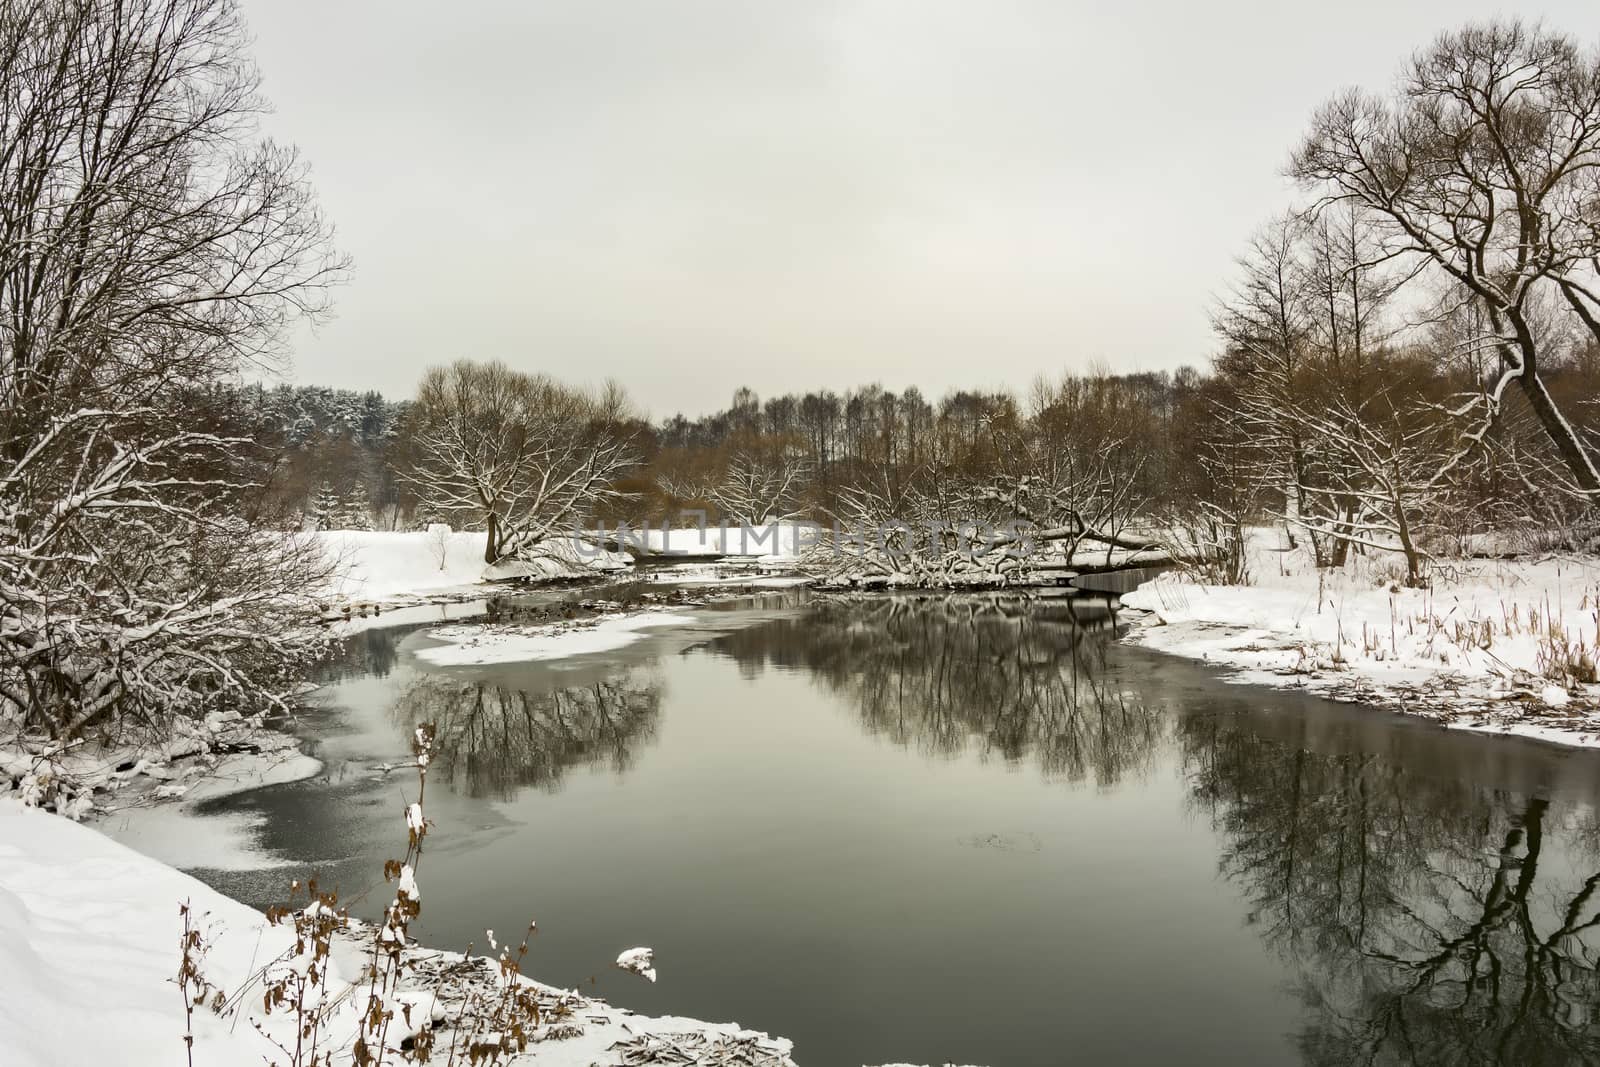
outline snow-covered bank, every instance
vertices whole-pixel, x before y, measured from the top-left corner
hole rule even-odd
[[[619,539],[644,554],[669,558],[728,557],[778,564],[791,563],[824,534],[822,528],[804,522],[786,521],[758,525],[667,528],[658,527],[632,531],[606,531],[610,538]]]
[[[183,1009],[173,981],[181,957],[179,904],[188,900],[208,947],[203,963],[204,976],[231,998],[237,1017],[196,1010],[193,1062],[199,1066],[259,1063],[276,1053],[253,1023],[282,1038],[292,1026],[291,1016],[262,1014],[260,986],[250,984],[268,962],[293,950],[293,928],[269,925],[261,914],[86,827],[0,798],[0,1021],[6,1067],[70,1067],[115,1064],[119,1067],[164,1067],[185,1062]],[[644,1018],[589,998],[528,982],[546,1011],[527,1051],[509,1061],[516,1064],[582,1067],[638,1062],[625,1057],[642,1043],[704,1050],[708,1059],[742,1053],[750,1064],[789,1066],[789,1043],[729,1026],[678,1018]],[[336,944],[332,961],[336,997],[358,971],[360,946],[354,939]],[[472,970],[460,955],[416,950],[438,969]],[[490,966],[478,967],[490,981]]]
[[[265,725],[262,716],[245,717],[235,712],[216,712],[197,722],[179,717],[157,731],[128,725],[115,740],[84,738],[62,744],[41,735],[22,734],[0,741],[0,797],[9,792],[28,805],[48,807],[78,820],[94,812],[114,811],[185,797],[196,799],[315,773],[317,762],[301,754],[294,737]]]
[[[811,584],[811,579],[799,574],[787,573],[774,573],[764,569],[753,572],[743,563],[683,563],[664,567],[652,567],[640,573],[641,578],[654,584],[685,586],[738,586],[756,589],[788,589]]]
[[[483,556],[484,535],[467,532],[442,533],[353,531],[323,531],[314,535],[327,553],[339,563],[339,572],[329,594],[339,599],[377,601],[478,584],[485,566]]]
[[[467,595],[484,582],[511,578],[556,579],[623,570],[629,565],[624,556],[585,545],[581,551],[570,544],[554,546],[551,555],[524,562],[487,567],[484,560],[484,533],[437,528],[426,532],[324,531],[313,535],[337,567],[336,577],[324,594],[336,602],[385,604],[456,592]]]
[[[312,535],[337,566],[336,577],[321,595],[336,605],[385,605],[475,595],[485,582],[509,579],[554,580],[625,571],[633,564],[628,553],[602,550],[597,546],[608,537],[615,540],[617,531],[595,531],[592,541],[580,544],[572,538],[550,545],[548,555],[490,567],[483,562],[484,534],[478,531],[450,531],[437,527],[426,532],[324,531]],[[813,531],[802,524],[785,523],[753,529],[739,527],[642,531],[629,535],[629,546],[643,549],[647,557],[666,562],[729,557],[771,569],[791,568]]]
[[[634,614],[602,618],[590,625],[560,624],[514,627],[479,625],[441,627],[428,631],[428,637],[442,643],[418,650],[419,658],[433,665],[454,666],[542,660],[612,651],[640,639],[644,631],[652,628],[677,625],[692,621],[688,616],[658,611],[647,611]]]
[[[1535,560],[1450,560],[1434,566],[1432,589],[1410,589],[1399,583],[1391,557],[1357,557],[1341,570],[1316,570],[1305,548],[1285,549],[1281,531],[1261,531],[1251,542],[1251,586],[1204,586],[1177,574],[1166,574],[1122,598],[1124,605],[1150,613],[1135,624],[1128,640],[1145,647],[1214,663],[1229,670],[1231,681],[1298,688],[1423,715],[1455,727],[1522,735],[1576,745],[1600,745],[1600,686],[1594,685],[1596,659],[1600,652],[1600,558],[1548,557]]]

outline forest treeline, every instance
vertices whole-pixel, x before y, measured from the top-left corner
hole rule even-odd
[[[692,525],[700,514],[734,523],[796,518],[825,524],[864,512],[870,500],[884,518],[926,518],[930,499],[947,501],[949,517],[972,516],[977,501],[1026,518],[1034,501],[1069,490],[1078,513],[1102,532],[1188,530],[1190,550],[1226,542],[1226,522],[1279,522],[1323,547],[1328,563],[1339,562],[1351,544],[1403,551],[1387,513],[1410,519],[1417,553],[1459,550],[1474,534],[1551,531],[1582,537],[1588,507],[1559,474],[1558,459],[1521,393],[1506,392],[1486,433],[1454,412],[1482,401],[1486,356],[1456,344],[1446,323],[1413,340],[1366,339],[1379,317],[1346,323],[1308,263],[1327,233],[1280,221],[1271,235],[1292,234],[1305,245],[1254,243],[1252,257],[1268,246],[1303,258],[1270,276],[1299,290],[1269,290],[1258,260],[1246,259],[1239,289],[1217,308],[1218,327],[1230,341],[1206,371],[1069,373],[1035,381],[1026,393],[954,391],[931,403],[914,387],[898,393],[875,384],[840,394],[826,390],[767,398],[739,387],[726,408],[692,419],[679,414],[655,423],[630,414],[612,424],[627,453],[589,494],[575,494],[569,520]],[[440,519],[481,530],[491,509],[471,499],[430,498],[429,475],[419,470],[414,403],[315,387],[240,390],[239,407],[257,413],[253,432],[277,451],[270,512],[289,527],[412,529]],[[1542,382],[1585,442],[1600,438],[1600,346],[1575,334],[1542,366]],[[1468,443],[1476,450],[1436,486],[1427,484]],[[513,458],[543,471],[543,458],[524,452]],[[1294,366],[1266,365],[1264,354],[1283,353]],[[1267,305],[1282,318],[1254,318]]]
[[[1219,349],[1206,370],[1159,374],[1073,374],[1035,381],[1026,392],[957,392],[937,400],[876,387],[767,398],[741,388],[725,411],[651,425],[638,418],[615,383],[591,395],[497,364],[463,362],[433,370],[401,423],[398,482],[411,488],[422,511],[485,525],[487,559],[535,550],[557,527],[599,518],[650,519],[687,506],[736,522],[797,516],[878,531],[878,553],[846,568],[940,585],[979,570],[1002,582],[1028,573],[1014,534],[974,551],[964,528],[1025,525],[1032,545],[1158,548],[1226,582],[1247,579],[1246,528],[1269,521],[1310,542],[1319,564],[1339,565],[1352,550],[1396,553],[1408,583],[1424,584],[1430,558],[1522,534],[1574,547],[1588,542],[1600,479],[1595,405],[1600,334],[1600,50],[1523,21],[1497,21],[1444,34],[1416,54],[1391,87],[1336,95],[1317,111],[1287,167],[1305,196],[1246,241],[1233,278],[1212,309]]]
[[[1297,292],[1265,290],[1258,260],[1246,259],[1239,289],[1217,308],[1218,326],[1231,341],[1208,368],[1119,374],[1103,370],[1040,378],[1025,392],[957,390],[931,402],[914,386],[898,393],[875,384],[841,394],[826,390],[761,399],[751,388],[734,389],[728,407],[692,419],[679,414],[657,422],[629,415],[614,426],[630,454],[573,520],[692,525],[701,514],[733,523],[795,518],[826,524],[881,496],[884,516],[918,496],[977,496],[1001,492],[1025,514],[1028,480],[1048,481],[1034,495],[1083,482],[1075,503],[1098,528],[1114,531],[1237,515],[1247,522],[1281,522],[1326,546],[1329,563],[1342,557],[1343,547],[1374,538],[1382,507],[1359,505],[1364,469],[1341,454],[1353,446],[1328,419],[1355,427],[1375,412],[1407,432],[1482,394],[1484,358],[1461,350],[1444,327],[1406,341],[1362,336],[1379,322],[1375,312],[1347,325],[1308,265],[1325,233],[1282,221],[1271,232],[1306,242],[1277,246],[1304,259],[1272,276],[1300,287]],[[255,433],[279,451],[272,512],[290,527],[412,529],[440,519],[482,529],[488,509],[432,502],[415,460],[413,402],[316,387],[251,387],[241,392],[240,408],[258,413]],[[1565,492],[1537,419],[1520,393],[1508,393],[1481,449],[1446,485],[1423,491],[1432,466],[1392,485],[1417,525],[1417,543],[1439,551],[1484,532],[1568,527],[1586,512],[1581,495]],[[1600,346],[1575,334],[1541,371],[1549,393],[1586,441],[1600,439]],[[1397,458],[1443,463],[1455,440],[1446,435],[1430,453],[1419,439],[1400,437]],[[1308,410],[1285,410],[1283,438],[1273,441],[1270,389],[1280,387]],[[1285,352],[1300,364],[1287,379],[1262,373],[1262,352]],[[1332,506],[1338,492],[1354,507],[1347,523]],[[1269,323],[1253,318],[1269,302],[1285,318]],[[952,503],[951,516],[971,513],[970,501]]]
[[[874,386],[764,398],[742,388],[715,414],[650,421],[620,384],[565,384],[566,354],[440,362],[405,396],[240,384],[286,366],[294,325],[323,316],[349,271],[296,150],[263,135],[264,99],[237,0],[0,0],[0,744],[20,736],[53,753],[64,739],[287,707],[322,640],[306,626],[333,566],[315,541],[285,531],[370,525],[399,530],[437,521],[483,532],[486,561],[532,557],[599,519],[658,522],[695,508],[732,523],[795,517],[876,533],[861,552],[805,562],[826,579],[886,577],[928,585],[1024,581],[1042,560],[1073,560],[1078,549],[1167,552],[1221,581],[1247,581],[1246,528],[1278,523],[1330,565],[1352,551],[1393,553],[1407,582],[1423,583],[1435,557],[1519,534],[1547,545],[1591,546],[1600,423],[1600,50],[1517,20],[1468,25],[1420,49],[1391,86],[1331,97],[1287,158],[1301,200],[1242,243],[1238,269],[1215,300],[1216,356],[1201,368],[1163,374],[1069,373],[1006,389],[933,395]],[[973,529],[1027,531],[974,539]]]

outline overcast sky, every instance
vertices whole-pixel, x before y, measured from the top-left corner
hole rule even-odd
[[[717,409],[742,382],[762,394],[880,382],[889,388],[1023,387],[1036,375],[1103,364],[1122,371],[1203,363],[1212,349],[1206,310],[1251,230],[1293,195],[1281,169],[1315,104],[1346,85],[1384,86],[1408,54],[1444,28],[1504,6],[1454,0],[1070,2],[1066,0],[559,0],[244,0],[272,102],[272,133],[302,146],[323,203],[356,267],[333,320],[296,343],[295,380],[408,396],[425,365],[460,357],[491,358],[583,383],[616,376],[652,415]],[[1591,0],[1549,0],[1544,20],[1590,41],[1600,40],[1600,5]]]

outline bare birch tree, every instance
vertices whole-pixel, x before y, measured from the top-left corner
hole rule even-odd
[[[1228,414],[1238,425],[1242,437],[1228,450],[1233,461],[1242,465],[1237,474],[1252,478],[1282,495],[1285,519],[1291,531],[1309,504],[1300,489],[1312,449],[1304,426],[1290,414],[1302,390],[1306,389],[1314,303],[1305,255],[1308,228],[1303,219],[1287,213],[1272,220],[1253,237],[1245,253],[1238,260],[1239,276],[1213,315],[1213,327],[1225,346],[1217,362],[1219,372],[1233,381]],[[1313,541],[1317,559],[1325,558],[1321,544]]]

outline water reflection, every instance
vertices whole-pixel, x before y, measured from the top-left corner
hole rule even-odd
[[[1147,766],[1166,729],[1166,716],[1105,670],[1108,645],[1102,638],[1114,624],[1109,602],[1098,598],[915,597],[834,598],[818,604],[805,616],[730,635],[711,647],[737,660],[748,675],[768,665],[804,670],[859,710],[865,729],[924,754],[949,758],[970,751],[1014,763],[1032,758],[1049,775],[1107,785]]]
[[[432,773],[446,780],[455,792],[475,798],[512,799],[522,787],[556,790],[570,768],[607,765],[619,775],[632,767],[638,749],[653,740],[662,697],[660,678],[650,667],[634,667],[588,685],[537,692],[487,680],[462,681],[450,675],[420,675],[398,693],[391,714],[407,734],[417,723],[434,722],[437,733],[437,749]]]
[[[1187,717],[1179,730],[1193,797],[1225,837],[1219,868],[1250,901],[1249,921],[1264,940],[1294,963],[1311,1020],[1298,1038],[1307,1064],[1548,1064],[1600,1062],[1600,1033],[1590,1024],[1600,993],[1595,934],[1600,862],[1593,808],[1582,806],[1560,811],[1546,799],[1409,773],[1404,764],[1368,753],[1328,754],[1308,751],[1253,732],[1236,718]]]
[[[314,681],[324,684],[362,677],[387,678],[396,668],[399,656],[398,649],[400,641],[409,628],[387,628],[379,627],[355,632],[339,640],[335,654],[317,664],[313,672]]]
[[[730,636],[713,647],[751,671],[770,665],[803,670],[858,709],[865,728],[924,754],[948,757],[973,749],[1011,761],[1034,760],[1050,775],[1108,785],[1147,767],[1174,727],[1191,798],[1221,834],[1220,870],[1248,900],[1247,923],[1266,944],[1292,962],[1310,1020],[1297,1037],[1306,1064],[1551,1064],[1600,1062],[1600,1032],[1591,1022],[1600,997],[1600,829],[1588,804],[1554,807],[1547,798],[1434,772],[1433,760],[1412,758],[1408,743],[1390,751],[1317,751],[1304,736],[1276,736],[1251,717],[1213,713],[1192,704],[1170,717],[1167,683],[1108,663],[1116,648],[1099,638],[1113,622],[1104,605],[1090,601],[1032,601],[957,597],[838,600],[820,604],[806,617]],[[1449,751],[1451,743],[1430,732],[1413,740]]]
[[[657,639],[582,664],[527,664],[431,671],[408,656],[403,631],[353,636],[335,702],[363,755],[426,720],[439,726],[435,812],[449,858],[430,875],[429,936],[462,944],[485,926],[519,924],[538,901],[541,976],[572,982],[628,943],[650,943],[675,965],[671,984],[616,989],[629,1008],[728,1018],[797,1038],[800,1062],[1060,1063],[1065,1048],[1080,1062],[1537,1065],[1599,1062],[1600,759],[1508,740],[1485,739],[1300,696],[1224,686],[1203,669],[1111,643],[1112,604],[1095,598],[873,596],[817,599],[787,616]],[[266,811],[273,848],[289,855],[317,835],[347,886],[389,854],[399,780],[361,772],[225,801]],[[950,973],[964,976],[962,1012],[928,1012],[950,994]],[[1044,774],[998,774],[995,764],[1039,769]]]

